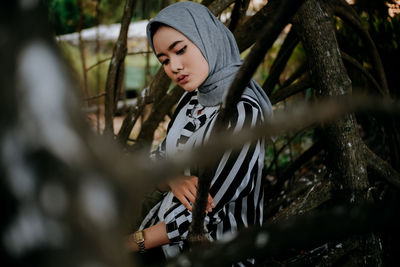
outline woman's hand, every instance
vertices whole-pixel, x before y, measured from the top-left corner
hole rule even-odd
[[[175,197],[190,211],[192,211],[192,206],[191,204],[195,202],[197,190],[198,182],[198,177],[192,176],[183,176],[169,181],[168,184]],[[208,202],[206,208],[206,212],[211,212],[213,207],[215,207],[213,199],[209,193],[208,198]]]

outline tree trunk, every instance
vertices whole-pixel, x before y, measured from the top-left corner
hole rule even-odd
[[[120,33],[117,41],[114,47],[113,54],[107,76],[106,87],[105,110],[105,133],[113,135],[113,117],[117,100],[118,100],[119,90],[121,88],[123,80],[124,65],[124,61],[127,51],[127,35],[134,8],[136,1],[134,0],[126,0],[121,26]]]
[[[316,0],[308,0],[302,7],[294,18],[294,22],[298,35],[302,42],[307,55],[311,72],[313,85],[319,98],[349,94],[352,92],[351,83],[341,59],[340,51],[337,42],[334,30],[333,20],[323,8]],[[369,184],[367,173],[367,164],[363,156],[363,142],[359,134],[354,115],[350,114],[341,119],[329,124],[325,125],[324,130],[329,161],[329,178],[333,180],[335,196],[338,200],[352,205],[359,204],[363,204],[371,200],[368,194]],[[381,253],[376,236],[370,235],[359,243],[364,244],[362,255],[357,255],[357,264],[362,264],[364,256],[373,258],[369,263],[372,266],[382,266],[382,261],[380,255]]]

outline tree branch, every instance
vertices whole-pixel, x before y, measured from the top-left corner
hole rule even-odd
[[[152,112],[147,120],[143,123],[141,131],[137,139],[137,142],[129,150],[134,151],[142,150],[149,151],[153,137],[154,132],[158,125],[160,121],[162,121],[164,117],[172,108],[183,94],[183,90],[180,87],[176,86],[171,90],[171,93],[165,95],[162,99],[155,103],[153,107]]]
[[[121,26],[120,33],[117,41],[114,47],[113,53],[107,76],[106,85],[105,112],[105,133],[113,136],[113,119],[117,98],[119,94],[119,88],[122,84],[122,78],[124,66],[124,60],[126,55],[127,49],[127,35],[134,8],[136,1],[134,0],[126,0]]]
[[[215,1],[211,1],[213,2],[208,5],[206,5],[211,12],[216,16],[217,16],[230,5],[236,0],[217,0]],[[202,1],[205,2],[207,1]],[[210,2],[209,0],[208,2]]]
[[[389,95],[389,92],[385,73],[381,59],[375,44],[367,30],[364,27],[358,15],[352,7],[344,0],[335,1],[329,0],[324,0],[323,2],[328,9],[329,10],[351,26],[361,37],[366,45],[370,54],[372,61],[379,78],[380,82],[380,86],[385,95]]]
[[[138,97],[138,102],[136,106],[132,108],[130,108],[128,113],[124,119],[120,129],[117,135],[117,139],[121,145],[125,146],[127,141],[129,138],[129,136],[137,120],[142,113],[145,106],[143,103],[146,101],[141,97]]]
[[[294,174],[294,172],[307,162],[313,157],[322,151],[324,147],[322,141],[318,141],[315,143],[308,149],[302,154],[290,165],[284,170],[281,177],[284,178],[282,179],[288,178]]]
[[[262,86],[262,87],[269,97],[272,93],[275,85],[278,81],[280,76],[286,65],[294,49],[299,41],[294,30],[292,28],[288,34],[285,39],[273,64],[271,67],[268,77]]]
[[[275,104],[286,99],[291,96],[296,94],[306,89],[311,87],[311,82],[309,73],[305,73],[297,82],[286,87],[278,89],[270,98],[271,104]]]
[[[290,85],[296,80],[300,77],[308,70],[308,66],[307,62],[303,62],[291,75],[291,76],[284,81],[282,82],[281,87],[282,88],[286,87]]]
[[[95,63],[87,68],[86,67],[86,71],[88,71],[103,63],[112,59],[112,57],[108,57],[110,58],[106,58],[99,61]],[[141,52],[131,52],[126,54],[126,56],[136,55],[140,54],[144,54],[153,53],[150,51],[143,51]]]
[[[277,11],[281,6],[281,0],[270,0],[266,5],[248,20],[243,24],[235,30],[234,35],[239,48],[240,52],[242,52],[248,48],[256,41],[261,29],[264,27],[265,23],[269,21],[271,17],[273,17]]]
[[[290,204],[289,206],[281,210],[276,214],[272,217],[267,220],[267,223],[279,222],[280,221],[306,213],[308,213],[317,208],[328,201],[332,198],[332,182],[325,180],[321,181],[307,188],[303,194],[299,196],[294,195],[288,196],[291,198],[296,198]],[[294,191],[298,191],[297,189]]]
[[[397,172],[389,163],[382,159],[378,156],[371,150],[365,145],[364,148],[364,156],[367,162],[367,167],[372,170],[375,174],[379,175],[380,179],[385,180],[389,183],[394,186],[398,189],[400,189],[400,173]]]
[[[234,9],[233,9],[230,21],[229,28],[232,32],[234,31],[242,18],[245,15],[249,5],[250,1],[248,0],[236,0],[235,3]]]
[[[381,87],[377,82],[373,76],[354,58],[349,55],[343,51],[341,51],[341,55],[344,60],[359,70],[374,86],[380,94],[385,95],[385,93]]]

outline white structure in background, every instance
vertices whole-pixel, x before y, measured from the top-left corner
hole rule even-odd
[[[101,25],[94,27],[85,29],[81,31],[82,40],[86,43],[95,43],[97,39],[102,43],[115,42],[118,38],[120,31],[121,24],[112,24],[108,25]],[[130,24],[128,34],[128,48],[129,52],[147,51],[146,36],[146,27],[148,23],[148,20],[142,20],[144,21],[134,22]],[[63,41],[68,42],[74,45],[78,45],[79,41],[79,34],[77,32],[58,36],[56,38],[57,41]]]

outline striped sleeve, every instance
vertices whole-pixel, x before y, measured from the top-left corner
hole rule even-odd
[[[249,214],[244,209],[246,214],[230,212],[232,205],[244,208],[242,202],[248,202],[255,206],[260,203],[249,199],[261,199],[259,190],[256,179],[260,178],[259,162],[261,149],[263,142],[259,140],[255,142],[245,144],[242,148],[237,151],[226,151],[215,166],[214,175],[210,189],[210,193],[214,200],[216,207],[206,216],[207,230],[212,231],[217,229],[216,225],[223,221],[227,216],[232,218],[228,221],[247,226],[249,215],[251,220],[250,224],[255,224],[255,215]],[[187,210],[182,204],[176,202],[176,205],[165,214],[165,221],[167,228],[167,233],[171,242],[178,242],[185,239],[188,233],[189,227],[192,221],[192,213]],[[260,110],[257,104],[252,103],[248,101],[240,101],[237,106],[237,111],[231,116],[230,127],[235,133],[247,127],[254,127],[261,119]],[[232,227],[232,223],[224,223],[217,226],[225,228],[221,232],[225,232]]]

